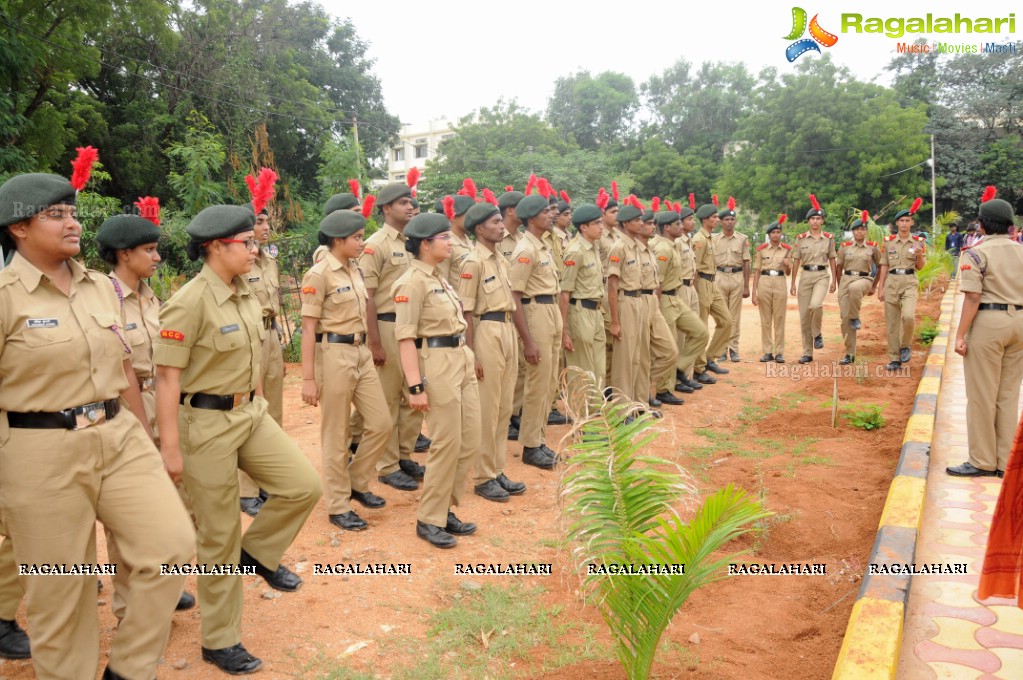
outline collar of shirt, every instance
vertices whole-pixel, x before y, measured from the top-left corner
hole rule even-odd
[[[230,287],[210,268],[208,264],[204,264],[198,276],[204,278],[214,294],[214,298],[218,305],[222,305],[234,295],[242,296],[246,296],[250,294],[250,290],[243,277],[235,276],[233,280],[236,290],[232,291]]]
[[[474,245],[475,249],[481,260],[492,259],[496,259],[498,255],[496,247],[492,250],[483,245],[477,240]]]
[[[913,241],[913,236],[911,232],[904,240],[897,232],[894,242],[907,243]]]
[[[595,244],[591,242],[584,238],[581,237],[577,239],[579,243],[578,247],[584,251],[590,251],[595,249]]]
[[[436,266],[429,265],[425,263],[417,258],[413,258],[411,261],[411,266],[421,271],[431,277],[436,277]]]
[[[805,237],[810,238],[826,238],[823,228],[816,237],[809,229],[805,234]]]
[[[553,233],[560,238],[564,239],[568,237],[568,233],[564,230],[557,226],[553,226]]]
[[[453,243],[461,245],[467,248],[471,248],[472,245],[468,237],[468,233],[460,237],[452,229],[452,239]]]
[[[16,272],[26,289],[29,293],[33,292],[40,284],[45,275],[19,253],[16,251],[8,268]],[[79,282],[86,277],[86,268],[74,259],[68,259],[66,261],[71,271],[73,282]]]
[[[406,238],[405,235],[389,224],[385,222],[384,225],[384,230],[388,238],[392,240],[405,242]]]
[[[527,231],[524,235],[524,238],[539,251],[542,250],[549,250],[547,243],[533,235],[531,232]]]
[[[116,273],[111,272],[110,277],[116,280],[120,286],[124,300],[132,296],[137,294],[148,299],[155,297],[155,294],[151,288],[144,280],[140,279],[138,290],[132,290]]]
[[[353,269],[351,262],[347,266],[333,255],[330,251],[327,251],[324,258],[327,262],[329,268],[333,271],[344,269],[350,273]]]

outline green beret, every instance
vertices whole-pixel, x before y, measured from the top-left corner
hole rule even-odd
[[[250,206],[214,205],[204,209],[195,216],[186,228],[187,233],[193,242],[203,243],[220,238],[228,238],[238,233],[252,230],[255,223],[255,215]]]
[[[345,210],[341,209],[328,214],[320,223],[319,228],[319,232],[325,236],[331,238],[347,238],[359,230],[365,228],[366,220],[361,213],[350,210]]]
[[[619,202],[613,198],[609,198],[605,207],[605,211],[612,208],[619,207]]]
[[[559,201],[556,195],[552,194],[548,197],[548,204],[551,206],[556,206]]]
[[[376,204],[380,206],[386,205],[404,197],[411,197],[411,188],[404,182],[393,182],[386,185],[377,193]]]
[[[904,216],[910,216],[915,218],[915,214],[910,212],[909,208],[904,208],[897,212],[892,220],[895,221]]]
[[[850,226],[850,230],[858,228],[868,228],[868,225],[858,218],[852,222]]]
[[[339,210],[350,210],[361,205],[358,199],[353,193],[340,193],[332,196],[328,199],[325,205],[325,214],[328,215],[333,212]]]
[[[413,209],[418,209],[420,208],[420,204],[417,198],[413,197],[411,199],[411,205]]]
[[[601,219],[602,213],[599,207],[594,204],[582,204],[572,212],[572,223],[577,226],[595,221]]]
[[[106,219],[101,225],[96,235],[97,241],[104,247],[115,250],[126,249],[131,249],[141,245],[158,242],[161,236],[161,229],[152,222],[137,215],[125,214],[119,214]]]
[[[1014,212],[1011,204],[1004,200],[995,198],[981,203],[979,211],[979,217],[986,218],[1006,222],[1011,224],[1013,221]]]
[[[443,197],[436,199],[434,206],[434,212],[444,214]]]
[[[823,210],[819,210],[815,208],[811,208],[806,214],[805,219],[808,220],[814,216],[819,216],[824,217],[825,215]]]
[[[684,219],[683,220],[692,215],[695,215],[695,211],[687,206],[682,208],[679,214],[680,219]]]
[[[454,215],[459,216],[465,214],[472,206],[476,205],[476,201],[469,196],[459,195],[454,195]]]
[[[568,212],[572,210],[571,205],[569,202],[563,200],[559,200],[556,205],[557,205],[557,209],[559,214],[561,213]]]
[[[421,213],[411,219],[404,229],[404,235],[408,238],[414,238],[423,239],[430,238],[445,231],[450,231],[451,226],[449,221],[443,214],[431,213]]]
[[[655,220],[655,211],[648,209],[643,211],[642,217],[644,222],[650,222]]]
[[[511,207],[513,208],[517,206],[520,201],[525,197],[525,193],[518,191],[508,191],[500,196],[498,199],[498,206],[501,210]]]
[[[7,180],[0,188],[0,228],[25,220],[53,205],[60,204],[74,205],[76,200],[76,192],[67,178],[55,174],[39,173],[29,173],[15,176]]]
[[[776,230],[781,230],[782,226],[777,222],[774,222],[767,226],[765,233],[769,234]]]
[[[631,204],[628,204],[621,207],[616,218],[619,223],[624,223],[643,216],[643,212]]]
[[[697,210],[695,214],[697,219],[701,220],[706,219],[717,213],[718,211],[716,206],[712,204],[704,204]]]
[[[518,204],[516,208],[516,214],[518,218],[524,221],[537,216],[547,209],[549,204],[546,198],[538,194],[533,194],[523,198]]]
[[[485,222],[494,215],[500,213],[498,206],[488,202],[476,203],[467,210],[464,226],[467,231],[474,234],[477,226]]]
[[[736,217],[736,211],[726,208],[718,212],[719,218],[723,219],[726,217]]]
[[[658,226],[664,226],[675,222],[681,220],[679,213],[672,211],[661,211],[656,214],[655,221]]]

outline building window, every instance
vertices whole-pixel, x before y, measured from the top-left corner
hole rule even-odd
[[[423,159],[428,157],[428,144],[418,144],[414,146],[414,157],[417,159]]]
[[[406,179],[406,175],[404,174],[399,174],[395,176],[394,181],[401,181]]]
[[[400,162],[405,160],[404,147],[393,148],[393,160],[396,162]]]

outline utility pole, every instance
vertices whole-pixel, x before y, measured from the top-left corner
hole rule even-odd
[[[937,209],[936,200],[936,174],[935,151],[935,138],[933,132],[930,139],[931,143],[931,156],[930,160],[931,170],[932,210],[932,234],[935,239],[935,244],[937,237],[937,230],[936,213]]]
[[[361,185],[362,181],[361,174],[360,148],[357,115],[355,111],[351,111],[355,149],[356,169],[356,178]]]

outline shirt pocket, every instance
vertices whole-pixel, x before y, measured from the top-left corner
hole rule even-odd
[[[120,324],[120,316],[110,312],[90,312],[92,322],[87,333],[97,341],[94,347],[98,345],[103,356],[121,360],[126,354],[124,331]]]
[[[37,348],[49,346],[70,341],[72,336],[72,331],[66,320],[53,319],[58,325],[51,327],[26,328],[21,337],[26,347],[31,348]]]

